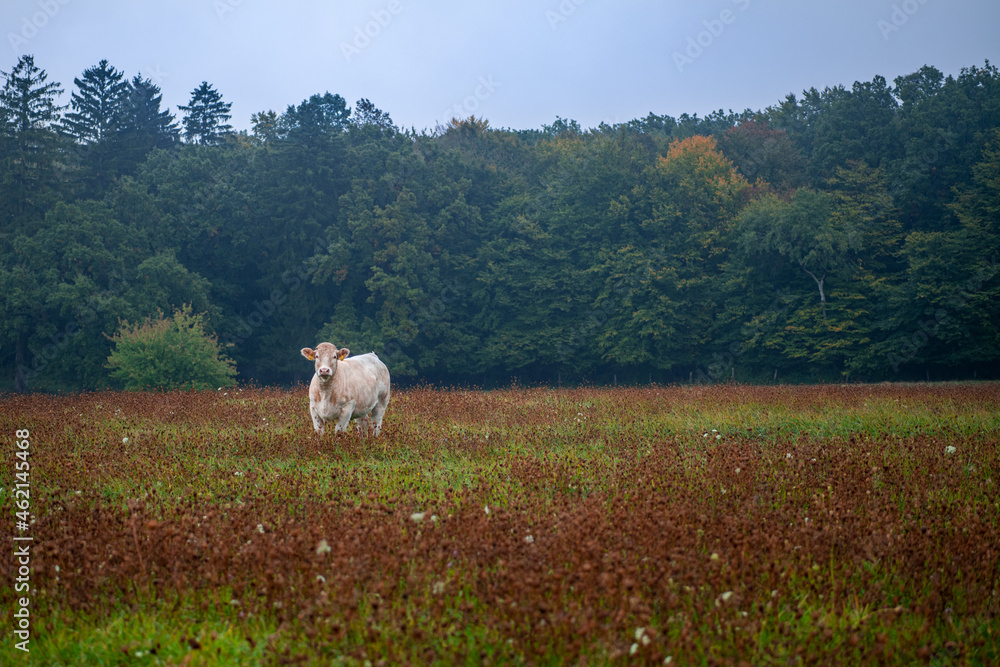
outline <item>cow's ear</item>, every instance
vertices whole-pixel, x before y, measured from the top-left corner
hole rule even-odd
[[[347,348],[342,348],[338,351],[337,356],[338,360],[343,360],[349,356],[350,350]]]
[[[302,348],[301,353],[304,357],[311,361],[315,359],[315,352],[313,349],[306,347],[307,348]]]

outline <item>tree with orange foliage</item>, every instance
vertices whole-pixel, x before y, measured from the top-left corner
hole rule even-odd
[[[749,194],[750,184],[718,150],[714,138],[696,136],[672,143],[667,152],[645,171],[640,183],[614,205],[621,221],[623,245],[604,253],[602,264],[596,268],[605,284],[597,304],[613,311],[599,340],[600,351],[607,360],[626,365],[648,364],[663,369],[695,362],[700,349],[707,341],[721,303],[720,266],[726,258],[729,229]]]

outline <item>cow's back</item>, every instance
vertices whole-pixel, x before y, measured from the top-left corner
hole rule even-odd
[[[390,377],[388,369],[373,351],[372,353],[349,357],[339,362],[335,380],[341,380],[339,389],[346,395],[357,401],[359,405],[364,404],[370,409],[377,403],[387,403],[390,392]]]

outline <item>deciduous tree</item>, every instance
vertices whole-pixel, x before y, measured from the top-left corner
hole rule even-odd
[[[156,318],[149,318],[140,324],[134,324],[124,321],[111,339],[114,347],[106,362],[112,376],[125,390],[211,389],[235,384],[236,371],[233,362],[225,356],[216,337],[206,329],[203,315],[193,313],[189,305],[174,311],[172,317],[166,319],[161,312]]]

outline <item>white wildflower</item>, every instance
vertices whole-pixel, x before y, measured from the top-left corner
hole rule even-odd
[[[317,546],[315,551],[317,555],[321,555],[332,551],[332,549],[328,543],[326,539],[321,539]]]

